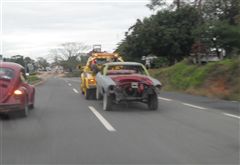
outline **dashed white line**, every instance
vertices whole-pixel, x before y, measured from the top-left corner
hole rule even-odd
[[[223,113],[224,115],[235,118],[240,119],[240,116],[233,115],[228,113]]]
[[[202,107],[190,104],[186,103],[181,103],[184,105],[195,108],[204,110],[208,108],[206,108]]]
[[[74,87],[73,90],[75,93],[79,93],[78,90],[77,91]]]
[[[164,97],[158,97],[158,99],[166,101],[172,101],[172,99],[162,98]]]
[[[117,130],[101,115],[93,106],[89,106],[89,108],[99,120],[104,126],[107,130],[111,132],[115,132]]]
[[[68,83],[68,86],[72,86],[72,84],[70,83]]]

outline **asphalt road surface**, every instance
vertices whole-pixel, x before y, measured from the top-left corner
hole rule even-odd
[[[159,98],[159,109],[156,111],[149,111],[145,105],[140,103],[123,104],[113,107],[113,111],[107,112],[102,110],[102,105],[101,101],[91,100],[85,100],[79,89],[79,79],[75,78],[63,78],[53,77],[41,85],[36,88],[36,108],[30,114],[28,118],[23,118],[13,115],[8,119],[0,118],[0,165],[9,164],[239,164],[239,123],[240,119],[239,108],[239,102],[224,101],[175,93],[169,93],[163,92]]]

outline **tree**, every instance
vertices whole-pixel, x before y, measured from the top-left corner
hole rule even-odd
[[[136,23],[130,27],[128,31],[125,33],[125,37],[119,44],[116,51],[124,56],[128,60],[133,60],[137,61],[141,59],[142,56],[146,56],[152,54],[168,60],[168,63],[173,64],[187,56],[189,56],[192,49],[200,46],[203,52],[209,52],[210,48],[215,48],[217,54],[220,48],[224,48],[226,50],[227,56],[235,52],[240,52],[240,15],[239,17],[240,9],[240,0],[175,0],[171,5],[167,4],[167,0],[151,0],[147,6],[152,10],[160,9],[155,14],[141,20],[137,19]],[[195,49],[195,54],[200,54],[196,52],[200,49]]]
[[[166,1],[167,0],[151,0],[149,4],[145,5],[151,10],[155,10],[160,7],[166,7],[167,6]]]
[[[79,64],[81,58],[80,57],[84,51],[86,51],[90,49],[90,47],[89,46],[82,43],[72,42],[68,42],[61,44],[59,48],[50,50],[50,56],[53,58],[55,63],[62,65],[65,69],[68,69],[71,73],[73,69],[76,68],[76,65]]]
[[[201,22],[201,26],[200,26],[196,29],[195,30],[195,40],[198,41],[204,42],[207,46],[208,48],[215,47],[224,48],[226,51],[226,55],[230,55],[235,52],[237,54],[236,52],[240,51],[240,36],[239,38],[240,32],[240,0],[207,0],[209,1],[204,1],[203,5],[202,14],[203,21]],[[213,38],[215,39],[213,42]]]
[[[206,19],[211,20],[218,20],[222,21],[227,20],[230,25],[236,25],[240,23],[240,0],[209,0],[205,2],[203,7],[204,9],[204,14]]]
[[[11,57],[10,60],[12,62],[14,62],[19,64],[23,66],[24,67],[25,67],[24,56],[20,55],[15,55]]]
[[[152,15],[151,17],[143,19],[143,21],[139,20],[130,28],[130,32],[126,33],[126,37],[119,45],[116,51],[124,55],[126,54],[127,58],[133,60],[141,59],[142,56],[146,56],[152,54],[160,57],[164,57],[168,59],[170,64],[173,64],[177,60],[181,60],[185,56],[189,54],[192,45],[194,41],[194,37],[192,33],[193,29],[195,29],[199,22],[198,20],[199,18],[198,11],[194,7],[190,6],[185,6],[175,11],[168,11],[166,10],[162,11],[158,11],[156,15]]]
[[[34,60],[29,57],[25,57],[24,59],[25,63],[34,63],[36,61]]]
[[[38,57],[37,59],[37,63],[39,68],[42,68],[47,69],[45,68],[49,66],[49,64],[46,59],[42,57]]]
[[[198,2],[203,0],[194,0],[194,1],[192,0],[194,2],[189,2],[190,0],[173,0],[170,4],[168,0],[150,0],[150,3],[146,5],[150,10],[154,10],[158,9],[162,10],[163,9],[171,10],[173,9],[177,9],[177,10],[184,6],[189,5],[193,3],[195,7],[196,6],[198,6],[195,4],[201,4],[201,2]]]

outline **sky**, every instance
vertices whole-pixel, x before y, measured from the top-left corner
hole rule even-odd
[[[110,52],[114,51],[116,49],[117,45],[124,37],[124,35],[128,28],[136,22],[136,19],[142,19],[151,15],[153,13],[145,6],[150,0],[69,0],[20,0],[0,0],[1,8],[1,33],[0,35],[2,44],[0,53],[7,57],[14,55],[19,54],[33,58],[42,57],[49,57],[49,50],[58,47],[61,43],[70,42],[80,42],[91,46],[94,44],[101,44],[103,50]]]

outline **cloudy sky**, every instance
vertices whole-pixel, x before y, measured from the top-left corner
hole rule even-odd
[[[17,54],[28,56],[35,58],[40,56],[47,57],[49,49],[56,47],[60,44],[66,42],[82,42],[89,45],[98,44],[102,44],[103,51],[104,50],[112,52],[116,48],[116,44],[124,38],[124,34],[130,26],[134,24],[137,18],[141,19],[152,14],[152,12],[145,6],[150,0],[69,0],[50,0],[46,1],[42,0],[2,0],[1,16],[2,28],[2,35],[0,36],[2,41],[2,47],[1,51],[3,55],[8,57]]]

